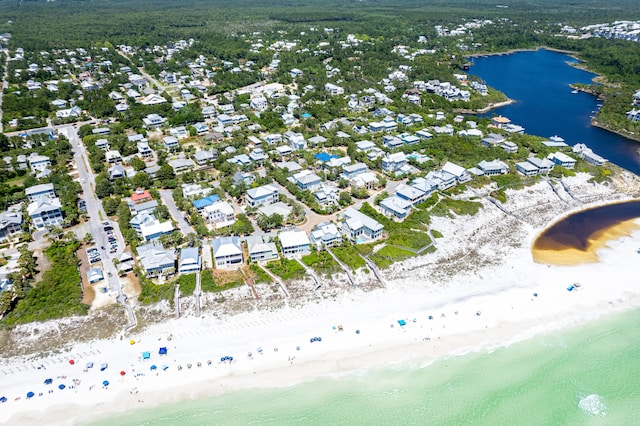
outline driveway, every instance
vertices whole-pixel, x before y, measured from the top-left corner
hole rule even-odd
[[[160,196],[163,202],[167,207],[170,213],[173,218],[177,223],[179,229],[185,236],[191,233],[195,233],[195,230],[189,225],[184,217],[184,215],[177,207],[174,201],[172,194],[172,190],[159,190]]]

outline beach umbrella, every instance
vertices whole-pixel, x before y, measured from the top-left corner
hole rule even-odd
[[[129,344],[130,342],[130,345],[134,345],[135,344],[135,340],[131,339],[133,340],[130,340]]]
[[[26,398],[31,398],[35,395],[34,392],[30,391],[29,391],[26,396],[28,397]]]
[[[69,362],[70,365],[74,365],[75,363],[76,362],[72,359],[70,359]]]
[[[360,334],[360,330],[359,329],[355,331],[357,333],[355,334]]]
[[[60,384],[58,387],[60,390],[65,389],[65,385],[64,384]]]
[[[538,297],[538,293],[534,293],[533,295],[534,297]]]
[[[51,378],[47,378],[46,380],[45,378],[44,384],[48,385],[52,383],[52,379]]]
[[[109,384],[110,383],[106,380],[101,383],[105,386],[108,386]]]
[[[151,371],[152,369],[152,371],[157,369],[156,365],[152,365],[150,368]]]
[[[429,315],[428,318],[429,320],[433,320],[433,316],[431,315]]]
[[[4,397],[0,397],[0,403],[2,403],[7,402],[7,398],[3,396]]]
[[[123,376],[127,373],[124,371],[120,371],[120,375]]]

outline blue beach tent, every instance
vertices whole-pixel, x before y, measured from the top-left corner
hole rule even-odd
[[[46,380],[45,378],[44,384],[48,385],[51,384],[52,384],[52,380],[51,378],[47,378]]]
[[[406,325],[406,321],[404,320],[398,320],[398,324],[401,326],[405,326]]]
[[[26,396],[28,400],[29,399],[31,398],[35,395],[34,392],[30,391],[29,391]]]
[[[146,360],[146,359],[150,359],[150,352],[146,351],[142,353],[142,358]]]
[[[166,355],[167,353],[167,348],[165,347],[160,347],[159,350],[159,354],[162,355]]]
[[[150,368],[151,371],[152,369],[152,371],[157,369],[156,365],[152,365]]]
[[[109,383],[106,379],[105,382],[104,380],[102,384],[105,386],[108,386],[109,384]]]
[[[4,403],[7,402],[7,398],[3,396],[4,397],[0,397],[0,403]]]
[[[61,390],[65,389],[66,386],[63,384],[61,384],[57,387]]]

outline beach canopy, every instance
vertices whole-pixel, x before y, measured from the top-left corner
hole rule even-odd
[[[406,321],[404,320],[398,320],[398,324],[401,326],[405,326],[406,325]]]
[[[123,376],[127,373],[124,371],[120,371],[120,375]]]
[[[162,367],[163,371],[166,371],[169,367],[167,365],[163,365]]]
[[[355,331],[357,333],[355,334],[360,334],[360,330],[359,329]]]
[[[101,364],[100,370],[103,371],[108,368],[108,364],[106,363],[102,363],[104,364]]]
[[[3,396],[4,397],[0,397],[0,402],[2,403],[7,402],[7,398]]]
[[[89,362],[86,364],[86,368],[91,368],[95,365],[94,364],[93,362]]]
[[[65,389],[66,386],[64,384],[60,384],[58,387],[60,390]]]
[[[150,357],[150,352],[144,351],[146,352],[142,352],[142,358],[145,359],[149,359]]]
[[[34,392],[30,391],[29,391],[26,396],[27,398],[31,398],[35,395]]]
[[[105,386],[108,386],[109,384],[109,383],[106,379],[105,382],[104,380],[102,384]]]
[[[150,370],[152,370],[152,371],[157,369],[156,365],[151,365]]]
[[[76,362],[72,359],[70,359],[69,362],[70,365],[74,365],[75,363]]]
[[[165,347],[160,347],[159,350],[159,354],[162,355],[166,355],[167,353],[167,348]]]
[[[51,378],[47,378],[46,380],[45,378],[44,384],[48,384],[46,385],[52,384],[52,380],[53,381]]]

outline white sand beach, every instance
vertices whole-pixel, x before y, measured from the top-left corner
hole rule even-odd
[[[548,331],[595,319],[608,313],[640,306],[640,291],[635,278],[640,272],[640,232],[629,230],[629,235],[609,242],[598,250],[599,261],[571,266],[557,266],[534,263],[530,248],[537,235],[554,220],[570,212],[605,203],[629,199],[640,187],[637,179],[627,175],[615,185],[590,184],[584,174],[566,180],[580,201],[559,199],[544,182],[518,191],[508,191],[507,209],[523,220],[508,216],[484,200],[485,207],[476,217],[436,218],[431,225],[443,234],[435,253],[410,259],[383,271],[388,287],[365,292],[356,288],[338,292],[336,297],[299,307],[254,311],[227,317],[186,317],[147,327],[139,334],[75,344],[47,356],[4,359],[0,362],[0,396],[8,399],[0,405],[0,424],[82,424],[117,413],[247,388],[285,386],[319,377],[344,374],[396,363],[417,362],[505,345]],[[167,347],[167,355],[158,355],[160,347]],[[150,359],[141,359],[144,351],[150,352]],[[108,369],[100,371],[100,364],[108,362]],[[573,283],[580,283],[572,292],[567,289]],[[321,341],[309,342],[313,337],[322,337]],[[234,361],[220,361],[230,355]]]

